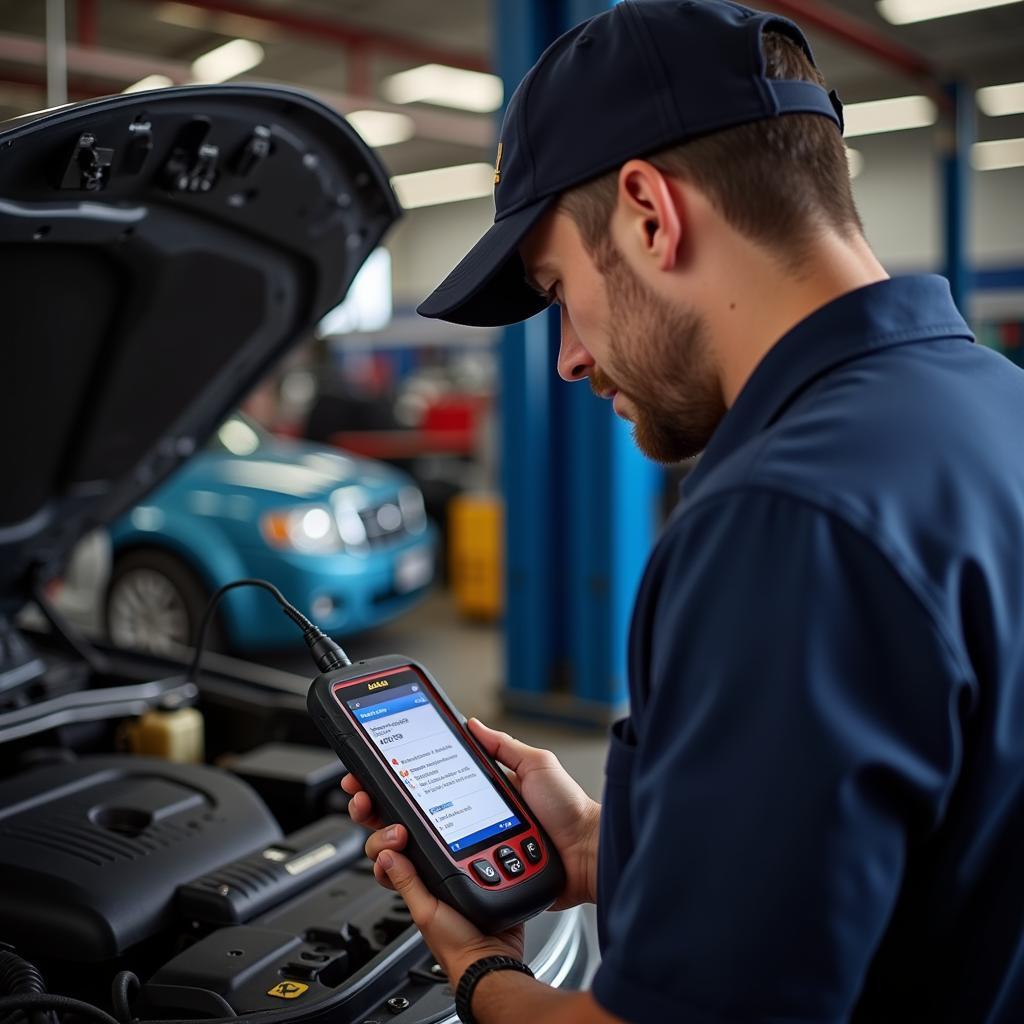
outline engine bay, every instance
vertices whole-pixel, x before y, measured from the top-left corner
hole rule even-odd
[[[120,1022],[217,1020],[278,1011],[291,1021],[330,1010],[333,1021],[439,1021],[453,1018],[453,989],[423,942],[400,897],[378,885],[363,851],[366,833],[347,818],[339,782],[345,770],[331,750],[319,745],[303,709],[304,680],[213,654],[189,711],[202,717],[206,763],[182,763],[125,749],[139,740],[128,728],[142,716],[180,715],[180,664],[126,652],[98,651],[106,669],[100,680],[81,673],[82,660],[61,653],[54,638],[38,635],[31,645],[50,668],[35,685],[32,703],[36,732],[18,737],[18,687],[0,696],[0,944],[39,971],[47,990],[99,1007]],[[571,983],[584,968],[579,921],[571,914],[544,914],[528,924],[527,953],[561,983]],[[131,716],[113,699],[93,702],[94,719],[55,718],[47,706],[115,691],[138,692],[148,678],[164,681],[150,690],[153,707],[136,706]]]

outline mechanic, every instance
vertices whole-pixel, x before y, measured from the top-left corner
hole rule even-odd
[[[603,805],[592,802],[549,754],[473,722],[474,735],[509,770],[561,853],[569,879],[559,907],[596,901],[603,958],[589,993],[553,991],[503,961],[482,963],[464,1015],[485,1024],[528,1021],[819,1022],[1024,1021],[1024,372],[974,342],[941,277],[890,278],[866,244],[851,195],[838,100],[827,92],[795,25],[724,2],[624,2],[565,34],[544,53],[512,97],[502,129],[494,225],[419,312],[458,323],[503,324],[527,318],[554,301],[561,307],[560,376],[585,381],[633,425],[637,446],[664,463],[704,452],[649,562],[634,611],[629,654],[631,716],[613,726]],[[383,829],[357,779],[346,777],[352,818],[379,829],[366,843],[379,881],[398,890],[454,985],[483,957],[522,958],[522,930],[489,938],[424,890],[403,850],[404,828]]]

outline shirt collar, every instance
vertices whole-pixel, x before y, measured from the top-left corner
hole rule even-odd
[[[833,367],[868,353],[893,346],[954,336],[973,340],[972,333],[953,302],[947,279],[936,275],[919,275],[884,280],[845,294],[817,309],[783,335],[761,360],[714,433],[695,469],[684,480],[680,491],[684,497],[691,494],[702,479],[726,457],[779,418],[800,392]]]

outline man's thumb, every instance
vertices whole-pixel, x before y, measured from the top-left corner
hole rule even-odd
[[[378,856],[377,861],[385,872],[394,888],[404,899],[415,923],[421,926],[429,920],[435,908],[436,898],[430,894],[416,872],[412,863],[404,855],[384,849]]]
[[[484,725],[479,719],[474,718],[469,721],[470,730],[487,753],[509,769],[518,774],[532,762],[540,751],[505,733],[494,730]]]

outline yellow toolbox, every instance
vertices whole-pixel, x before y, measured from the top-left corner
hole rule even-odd
[[[490,621],[498,619],[503,613],[504,596],[503,573],[503,502],[497,494],[479,492],[461,494],[450,501],[448,511],[448,544],[449,578],[457,609],[466,617]]]

